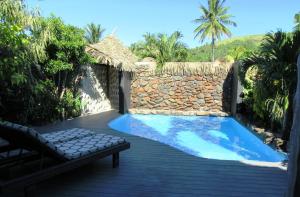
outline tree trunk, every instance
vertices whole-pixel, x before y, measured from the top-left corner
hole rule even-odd
[[[65,73],[63,82],[61,88],[61,92],[59,97],[61,98],[59,99],[62,99],[66,90],[66,83],[68,74],[67,70]]]
[[[213,63],[215,60],[215,38],[213,34],[212,39],[212,44],[211,42],[212,48],[212,59],[211,59]]]
[[[66,84],[68,73],[66,70],[65,73],[64,78],[62,83],[61,92],[59,98],[62,99],[66,91]],[[65,107],[62,108],[61,119],[64,120],[65,120],[66,115],[65,111]]]
[[[60,90],[61,84],[60,85],[61,81],[61,71],[59,71],[58,76],[57,88],[57,92],[61,91]]]
[[[290,137],[290,145],[289,149],[290,153],[289,155],[288,170],[288,180],[287,197],[293,197],[300,196],[300,176],[298,167],[300,163],[299,158],[300,136],[300,83],[300,55],[298,56],[297,67],[298,72],[297,79],[298,79],[296,93],[294,99],[294,112],[293,123],[291,132]]]
[[[30,87],[31,91],[36,83],[36,81],[33,75],[32,70],[30,65],[28,65],[28,72],[30,80],[29,81],[29,89]]]

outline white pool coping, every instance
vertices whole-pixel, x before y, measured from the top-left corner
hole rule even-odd
[[[287,164],[284,162],[266,162],[262,161],[246,160],[240,160],[240,162],[245,164],[254,166],[267,167],[275,167],[283,170],[287,170]]]

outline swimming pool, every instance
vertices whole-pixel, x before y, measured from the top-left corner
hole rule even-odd
[[[180,116],[158,115],[127,114],[117,118],[109,123],[109,127],[115,130],[126,133],[146,138],[164,143],[181,150],[189,154],[205,158],[224,160],[249,160],[269,162],[279,162],[285,160],[285,155],[276,151],[264,143],[250,131],[233,118],[229,117],[193,116]]]

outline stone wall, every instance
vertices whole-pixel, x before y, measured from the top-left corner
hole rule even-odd
[[[172,111],[176,114],[178,112],[196,112],[189,115],[217,114],[217,113],[221,114],[225,112],[230,113],[232,90],[233,74],[232,67],[225,72],[220,72],[212,74],[195,74],[177,75],[164,73],[162,74],[156,74],[150,71],[147,66],[140,66],[131,84],[131,112],[142,111],[146,109],[151,110],[147,113],[160,113],[163,111]]]
[[[111,103],[107,96],[107,69],[105,66],[97,65],[92,65],[94,66],[87,65],[89,66],[84,66],[85,70],[85,76],[81,82],[81,88],[80,88],[82,104],[82,115],[92,114],[99,113],[105,111],[107,111],[111,109]]]

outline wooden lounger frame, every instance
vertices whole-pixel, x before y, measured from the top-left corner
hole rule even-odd
[[[122,151],[130,148],[130,143],[126,141],[120,144],[112,146],[78,158],[70,160],[63,159],[56,156],[43,146],[35,146],[39,143],[30,144],[34,146],[29,145],[23,141],[23,145],[25,144],[29,146],[23,146],[19,147],[13,143],[0,147],[0,153],[9,152],[15,150],[19,150],[26,149],[25,153],[19,154],[6,158],[0,160],[0,169],[10,168],[14,166],[25,165],[31,162],[39,162],[39,166],[37,170],[33,173],[27,174],[14,178],[6,180],[0,180],[0,194],[12,190],[16,188],[24,188],[25,197],[27,193],[29,188],[37,183],[55,176],[71,170],[75,169],[92,162],[105,157],[112,155],[112,167],[115,168],[119,166],[119,153]],[[45,160],[50,159],[55,163],[49,166],[45,165]]]

